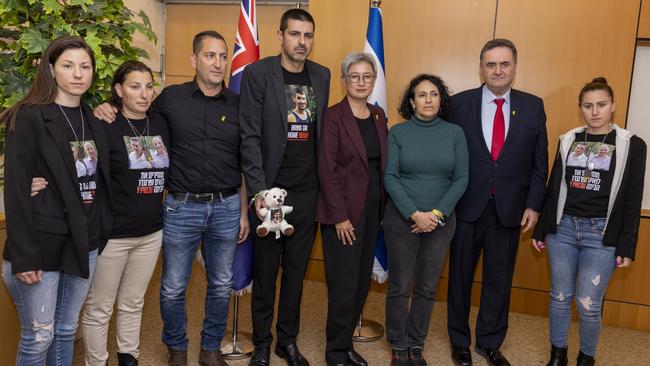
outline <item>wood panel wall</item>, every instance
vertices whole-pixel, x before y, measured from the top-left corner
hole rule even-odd
[[[559,134],[579,124],[577,95],[582,85],[596,76],[605,76],[615,90],[618,108],[615,118],[620,125],[625,125],[636,36],[650,38],[650,0],[613,1],[609,0],[550,0],[543,2],[532,0],[386,0],[382,3],[389,124],[400,122],[396,110],[400,94],[411,77],[420,72],[434,73],[442,77],[454,93],[479,85],[479,52],[483,44],[494,36],[509,38],[515,42],[519,51],[518,72],[514,87],[536,94],[544,99],[548,119],[549,155],[554,156]],[[332,69],[330,100],[333,105],[345,94],[339,79],[341,61],[347,53],[364,48],[369,0],[311,0],[309,9],[316,21],[315,41],[311,59]],[[224,35],[230,48],[235,35],[238,7],[227,5],[191,5],[169,4],[167,8],[166,76],[168,84],[188,80],[194,73],[189,64],[192,35],[204,29],[216,29]],[[650,284],[646,280],[650,275],[650,249],[643,247],[650,239],[650,219],[642,219],[637,261],[629,269],[617,270],[610,285],[604,309],[604,323],[650,330]],[[546,257],[533,251],[530,246],[530,235],[523,235],[521,241],[512,295],[512,310],[545,316],[548,311],[549,278]],[[261,52],[262,56],[278,54],[279,46],[275,34],[281,13],[288,7],[258,5]],[[307,278],[324,280],[321,243],[317,238]],[[440,284],[439,299],[446,297],[446,268]],[[480,291],[481,268],[477,268],[475,292]],[[373,286],[374,290],[384,291],[385,286]]]
[[[16,355],[16,350],[20,335],[20,327],[17,314],[16,309],[5,285],[3,282],[0,286],[0,322],[2,329],[0,332],[0,356],[1,364],[7,365],[14,364]],[[0,214],[0,253],[2,253],[7,234],[4,214]]]

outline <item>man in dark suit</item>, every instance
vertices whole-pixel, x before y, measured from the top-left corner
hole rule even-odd
[[[263,59],[247,67],[242,78],[239,114],[241,133],[242,168],[246,179],[249,194],[254,195],[257,217],[262,204],[264,191],[272,187],[280,187],[288,191],[285,204],[294,207],[293,212],[285,218],[296,228],[293,236],[276,239],[274,235],[255,239],[254,281],[251,307],[255,348],[250,365],[269,365],[270,346],[273,339],[270,328],[273,320],[277,273],[281,265],[283,270],[276,328],[277,338],[275,353],[290,365],[309,365],[307,361],[300,353],[296,345],[299,328],[300,305],[303,281],[316,232],[315,215],[319,184],[316,172],[316,151],[323,111],[327,107],[330,81],[330,73],[328,69],[307,59],[312,47],[315,24],[310,14],[301,9],[291,9],[283,14],[278,35],[282,49],[280,55]],[[295,107],[292,98],[298,89],[304,91],[310,119],[288,122],[289,112]]]
[[[511,88],[516,74],[517,52],[513,43],[505,39],[495,39],[486,43],[480,54],[480,73],[485,84],[478,88],[465,91],[452,97],[452,121],[463,128],[468,142],[470,161],[470,178],[468,188],[456,207],[457,222],[456,233],[451,244],[448,295],[448,331],[452,347],[452,359],[456,365],[471,365],[471,336],[468,319],[471,302],[471,290],[475,269],[479,256],[483,251],[483,279],[479,312],[476,327],[476,351],[492,365],[510,365],[499,350],[507,331],[511,285],[519,240],[520,230],[527,231],[535,225],[542,206],[548,169],[546,118],[542,100],[536,96]]]

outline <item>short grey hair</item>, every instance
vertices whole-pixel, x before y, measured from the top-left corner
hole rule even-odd
[[[350,52],[341,63],[341,76],[343,77],[347,76],[348,70],[352,65],[363,62],[370,64],[372,68],[375,75],[377,74],[377,69],[375,61],[373,57],[370,53],[360,52]]]

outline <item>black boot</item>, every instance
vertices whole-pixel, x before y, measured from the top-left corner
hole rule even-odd
[[[138,361],[133,355],[124,353],[118,353],[118,366],[136,366],[138,365]]]
[[[580,351],[577,360],[577,366],[591,366],[595,365],[595,360],[593,356],[590,356],[586,355]]]
[[[561,348],[553,346],[552,345],[551,356],[550,361],[548,362],[546,366],[567,366],[568,362],[567,352],[567,348]]]

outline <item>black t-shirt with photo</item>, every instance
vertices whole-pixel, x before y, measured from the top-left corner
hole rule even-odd
[[[615,147],[616,131],[612,130],[609,134],[592,135],[588,133],[585,141],[585,132],[577,133],[567,157],[565,179],[568,189],[564,212],[569,215],[588,218],[602,218],[607,216],[609,199],[615,168],[616,151]]]
[[[97,195],[106,194],[105,188],[101,183],[101,179],[98,179],[99,175],[99,170],[103,168],[98,164],[98,154],[92,132],[89,126],[89,116],[85,115],[80,107],[61,107],[64,113],[74,130],[68,128],[66,130],[71,149],[70,152],[73,156],[79,186],[80,196],[87,218],[87,223],[89,239],[88,247],[90,251],[97,249],[100,241],[99,228],[99,217],[96,209],[95,200]],[[84,122],[82,126],[82,113]]]
[[[287,115],[284,122],[287,126],[287,137],[285,151],[281,165],[275,180],[274,185],[294,190],[305,191],[318,188],[318,182],[316,168],[316,120],[322,116],[317,116],[316,100],[306,67],[301,73],[291,73],[283,68],[283,74],[285,86],[285,94]]]
[[[147,126],[147,119],[130,119],[133,129],[123,114],[119,113],[116,119],[112,124],[105,124],[108,142],[111,174],[111,185],[113,200],[113,226],[110,238],[137,237],[147,235],[162,229],[162,203],[164,188],[169,166],[169,156],[167,152],[169,144],[167,125],[151,118]]]

